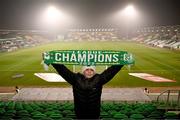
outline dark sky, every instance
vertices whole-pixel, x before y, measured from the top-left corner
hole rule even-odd
[[[75,20],[72,24],[79,25],[83,24],[83,25],[87,24],[94,25],[112,24],[116,24],[109,20],[114,19],[110,17],[118,11],[122,10],[125,6],[129,4],[133,4],[140,14],[140,19],[138,25],[144,26],[165,25],[175,25],[180,24],[180,0],[0,0],[0,29],[39,29],[40,27],[38,20],[39,17],[42,12],[49,4],[54,5],[63,11],[72,16]],[[116,21],[121,25],[121,19]]]

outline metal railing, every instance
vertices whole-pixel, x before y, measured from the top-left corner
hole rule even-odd
[[[157,102],[161,102],[162,101],[167,105],[171,102],[170,99],[170,97],[174,96],[172,102],[173,100],[176,104],[177,102],[177,106],[175,106],[179,108],[180,106],[180,90],[166,90],[162,92],[160,93],[162,94],[158,95],[157,100]],[[160,101],[160,97],[164,97],[165,96],[168,98],[163,100]]]

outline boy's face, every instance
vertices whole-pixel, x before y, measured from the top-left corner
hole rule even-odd
[[[86,69],[83,73],[86,78],[92,78],[94,76],[95,72],[93,69],[87,68],[89,69]]]

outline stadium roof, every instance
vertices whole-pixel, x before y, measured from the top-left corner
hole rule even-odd
[[[180,24],[180,0],[0,0],[0,19],[0,29],[36,29],[40,28],[40,21],[38,21],[40,15],[45,8],[49,5],[54,5],[59,9],[72,17],[74,21],[70,24],[73,26],[74,25],[88,24],[87,25],[108,24],[120,25],[123,24],[120,17],[115,23],[112,16],[115,12],[116,13],[124,8],[129,4],[133,4],[141,15],[140,20],[138,25],[144,26],[163,25],[175,25]]]

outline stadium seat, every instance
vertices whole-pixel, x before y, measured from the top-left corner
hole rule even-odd
[[[43,119],[47,117],[45,114],[39,113],[37,114],[35,114],[31,117],[34,119],[39,119],[37,120]]]
[[[154,111],[148,116],[147,117],[151,119],[162,119],[163,117],[163,112],[161,111],[156,111],[158,110]]]
[[[15,102],[15,109],[18,110],[23,110],[24,109],[21,102],[17,102],[16,104]]]
[[[37,114],[41,114],[41,112],[37,111],[33,111],[31,114],[32,116]]]
[[[59,120],[74,120],[71,118],[62,118]]]
[[[118,113],[114,115],[113,118],[118,120],[123,119],[129,118],[128,117],[128,116],[124,114]]]
[[[133,110],[129,108],[125,108],[124,110],[119,111],[119,112],[128,116],[130,116],[133,112]]]
[[[63,115],[55,113],[53,114],[52,114],[48,117],[54,119],[59,119],[63,118]]]
[[[7,109],[12,109],[12,111],[15,107],[15,102],[8,102],[7,105]]]
[[[138,120],[141,120],[145,118],[142,114],[132,114],[130,117],[130,118]]]
[[[47,117],[45,118],[40,119],[42,120],[54,120],[54,119]]]
[[[67,118],[71,118],[75,119],[76,117],[75,113],[71,113],[66,115]]]
[[[111,118],[112,117],[119,112],[116,111],[114,110],[109,110],[108,112],[110,116],[111,114]]]
[[[17,111],[16,114],[15,118],[21,119],[19,118],[25,118],[26,117],[27,118],[31,116],[28,112],[29,111],[23,110],[19,111]]]
[[[15,115],[16,114],[10,113],[6,113],[2,115],[4,116],[1,117],[1,119],[5,119],[4,120],[13,118]]]
[[[16,110],[10,110],[12,109],[8,110],[4,113],[6,114],[8,113],[12,114],[16,114]]]
[[[100,120],[114,120],[114,118],[110,117],[108,118],[103,118]]]
[[[73,103],[46,103],[42,102],[39,103],[35,102],[31,103],[17,102],[0,102],[0,120],[69,120],[76,119],[76,116],[74,112],[74,108]],[[154,104],[148,103],[141,104],[139,103],[135,104],[131,104],[123,103],[125,104],[119,103],[103,103],[101,109],[100,118],[103,120],[109,120],[113,119],[117,120],[124,119],[122,120],[146,119],[179,119],[178,115],[174,113],[165,112],[165,110],[158,110]]]
[[[166,112],[163,117],[166,119],[178,119],[178,115],[175,113],[170,112]]]
[[[0,118],[0,120],[14,120],[11,118],[5,117],[1,117],[3,118]]]
[[[4,108],[0,108],[0,115],[2,115],[6,112]]]
[[[103,111],[100,113],[100,118],[107,118],[111,117],[107,112]]]
[[[61,112],[51,111],[47,111],[43,114],[47,114],[45,115],[50,116],[52,114],[56,114],[57,112],[57,114]]]
[[[29,112],[33,112],[33,109],[30,105],[24,104],[24,109]]]
[[[17,120],[34,120],[30,117],[22,117],[24,118],[20,118]]]

